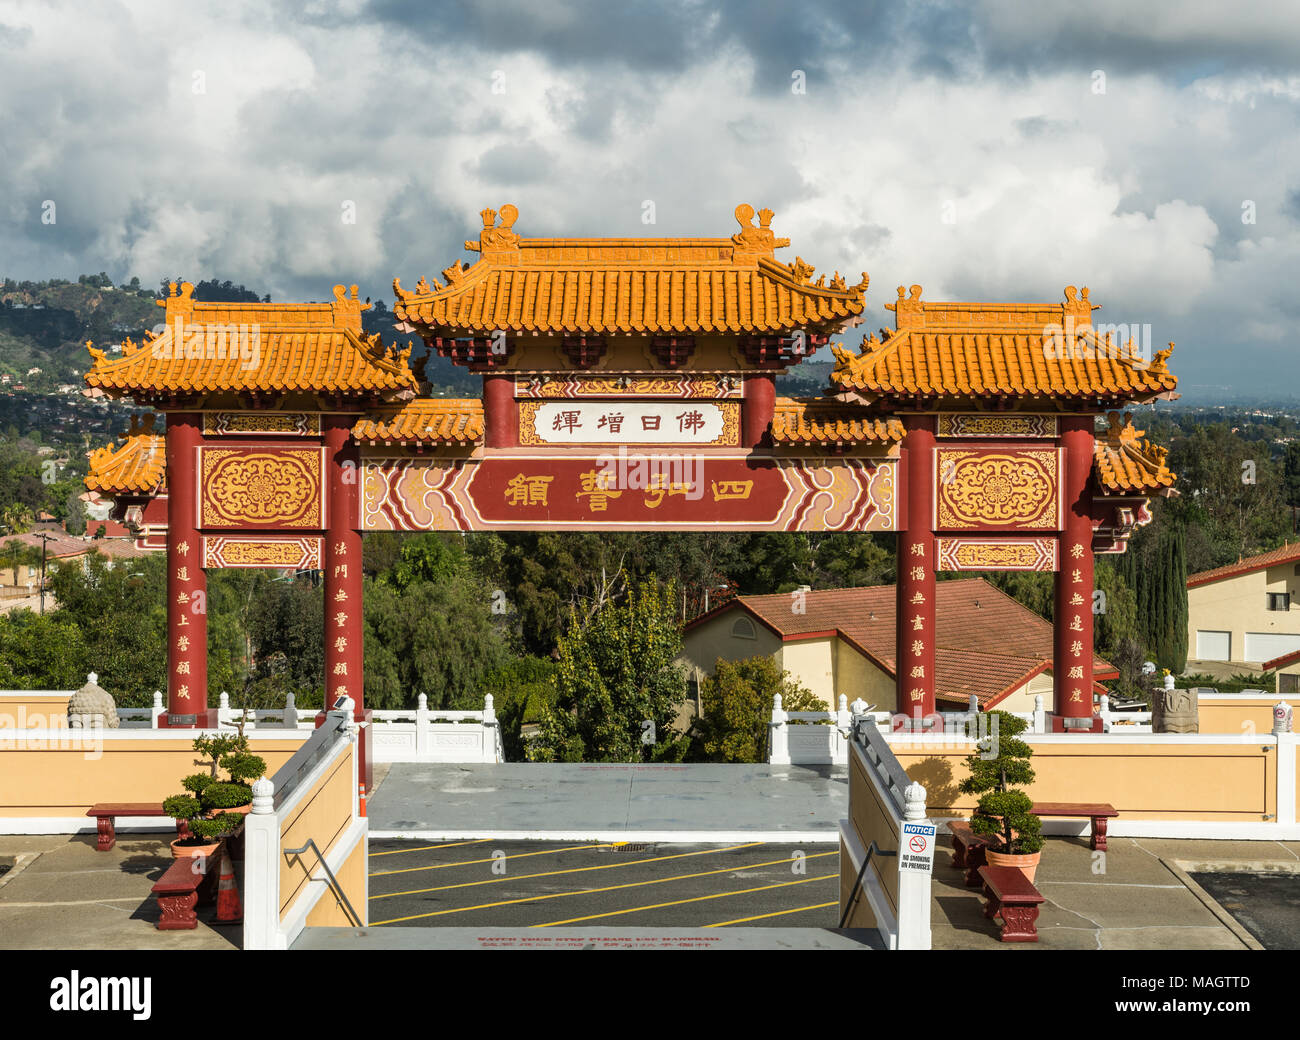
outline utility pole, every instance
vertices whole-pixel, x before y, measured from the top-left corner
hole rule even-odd
[[[42,540],[41,576],[40,583],[40,614],[44,615],[47,547],[48,539],[52,536],[47,532],[42,532],[41,536]]]

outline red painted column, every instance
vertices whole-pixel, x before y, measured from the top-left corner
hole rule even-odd
[[[773,419],[776,395],[775,386],[775,374],[771,372],[749,372],[744,375],[744,397],[742,407],[742,433],[743,447],[758,447]]]
[[[171,413],[166,418],[166,481],[168,493],[167,581],[168,650],[167,711],[159,720],[159,726],[216,726],[216,709],[207,710],[207,592],[198,525],[197,449],[202,439],[200,413]]]
[[[1093,465],[1094,445],[1093,416],[1061,416],[1061,441],[1066,453],[1063,471],[1064,522],[1058,548],[1059,568],[1055,576],[1054,595],[1054,713],[1058,718],[1093,719],[1093,629],[1092,596],[1094,588],[1090,478]]]
[[[906,431],[900,464],[900,494],[906,497],[905,527],[900,531],[898,542],[896,601],[897,622],[896,663],[897,712],[915,719],[935,713],[935,582],[936,542],[933,531],[935,419],[934,415],[909,415],[902,418]]]
[[[362,539],[359,530],[359,453],[350,436],[351,418],[345,415],[326,415],[324,419],[328,505],[323,558],[325,570],[324,606],[325,668],[325,708],[330,711],[339,697],[350,696],[355,706],[354,716],[359,722],[367,719],[364,707],[363,640]],[[370,788],[370,767],[367,738],[362,740],[362,781]]]
[[[514,375],[506,373],[485,373],[483,377],[484,389],[483,400],[485,431],[485,445],[491,449],[518,446],[518,410],[514,394]]]

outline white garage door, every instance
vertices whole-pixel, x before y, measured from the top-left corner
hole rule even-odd
[[[1263,662],[1300,649],[1300,634],[1262,633],[1254,633],[1246,632],[1245,637],[1245,652],[1244,661]]]
[[[1200,660],[1213,661],[1227,661],[1231,659],[1230,653],[1231,633],[1227,631],[1198,630],[1196,634],[1197,646],[1196,658]]]

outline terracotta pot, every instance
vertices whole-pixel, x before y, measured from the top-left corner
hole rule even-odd
[[[986,849],[986,861],[989,866],[1018,868],[1023,873],[1029,882],[1033,882],[1042,852],[1037,852],[1030,854],[1012,854],[1004,853],[991,849]]]
[[[178,859],[199,856],[212,857],[219,847],[219,842],[213,842],[209,844],[195,845],[180,845],[179,842],[183,839],[176,839],[169,844],[174,858]]]
[[[224,813],[229,813],[239,815],[246,815],[251,812],[251,804],[244,805],[229,808],[213,809],[207,811],[210,818],[215,818]]]

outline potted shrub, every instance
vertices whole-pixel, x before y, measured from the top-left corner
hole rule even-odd
[[[979,751],[965,760],[970,774],[959,786],[963,793],[980,795],[977,808],[970,822],[971,830],[976,834],[995,839],[998,845],[987,850],[987,862],[992,866],[1013,866],[1021,869],[1029,881],[1033,882],[1043,843],[1040,818],[1032,813],[1032,798],[1014,786],[1032,783],[1036,775],[1028,762],[1033,751],[1019,736],[1027,727],[1027,722],[1013,715],[999,711],[989,713],[990,722],[996,718],[997,728],[978,741]]]
[[[239,825],[241,818],[238,814],[222,813],[214,818],[207,818],[201,802],[192,794],[183,794],[169,797],[163,801],[163,811],[178,821],[187,823],[188,835],[174,840],[170,844],[174,858],[215,855],[221,836],[232,831]]]

